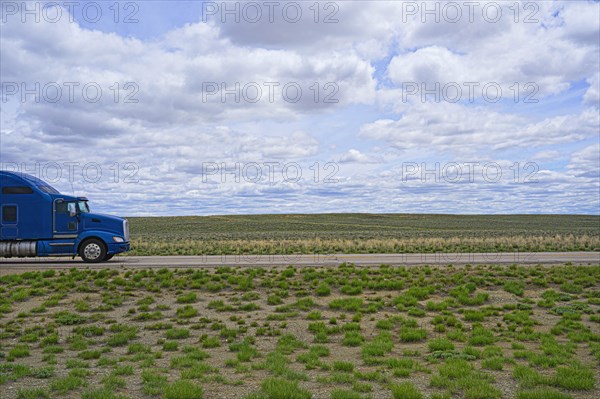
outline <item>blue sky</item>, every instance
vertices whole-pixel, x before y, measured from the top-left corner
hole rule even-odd
[[[109,1],[102,2],[85,0],[78,3],[72,18],[83,28],[100,30],[106,33],[116,33],[124,37],[133,37],[143,40],[158,40],[165,34],[172,30],[182,26],[200,21],[203,9],[201,1],[158,1],[154,0],[134,2],[124,1],[119,3],[118,11],[113,2]],[[103,18],[96,20],[93,13],[98,8],[102,10]],[[84,10],[87,6],[88,14],[84,15]]]
[[[459,1],[460,17],[448,2],[428,2],[429,13],[421,1],[253,2],[223,2],[173,1],[105,2],[2,2],[0,168],[32,173],[66,192],[88,195],[95,210],[126,215],[193,215],[303,212],[518,213],[600,213],[600,51],[599,2],[591,1],[498,2],[480,1],[470,8]]]

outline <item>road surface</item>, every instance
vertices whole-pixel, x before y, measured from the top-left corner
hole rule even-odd
[[[97,264],[86,264],[81,259],[61,258],[20,258],[0,259],[0,275],[36,270],[83,268],[101,269],[106,268],[128,269],[143,268],[191,268],[223,266],[336,266],[344,262],[365,266],[385,264],[394,265],[432,265],[499,264],[563,264],[569,262],[576,265],[600,264],[600,252],[540,252],[534,253],[513,252],[509,253],[440,253],[418,254],[340,254],[330,255],[322,254],[300,255],[231,255],[197,256],[117,256],[108,262]]]

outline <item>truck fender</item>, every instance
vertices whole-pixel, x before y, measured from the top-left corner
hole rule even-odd
[[[73,247],[74,251],[73,255],[76,256],[79,252],[79,248],[80,244],[89,238],[95,238],[99,239],[104,242],[107,249],[108,247],[108,243],[111,243],[113,240],[114,233],[107,232],[103,231],[93,230],[87,230],[79,235],[75,242]]]

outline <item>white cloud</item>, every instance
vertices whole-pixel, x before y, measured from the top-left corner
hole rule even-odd
[[[540,22],[529,24],[521,22],[531,8],[520,2],[520,23],[513,23],[512,2],[502,3],[503,19],[493,24],[478,16],[471,24],[464,13],[459,23],[420,21],[424,14],[408,15],[406,5],[424,6],[425,2],[337,2],[336,24],[314,23],[313,2],[302,3],[304,18],[294,25],[284,21],[249,23],[194,22],[144,40],[83,28],[65,18],[58,23],[21,23],[18,18],[2,24],[1,94],[8,95],[5,83],[25,84],[27,88],[54,82],[63,87],[63,97],[57,103],[12,95],[1,109],[0,153],[4,164],[46,165],[51,162],[95,162],[103,168],[103,179],[93,184],[78,176],[73,188],[94,198],[101,209],[111,208],[118,199],[125,214],[348,211],[459,212],[598,212],[598,147],[588,144],[599,135],[599,27],[597,2],[540,2],[534,16]],[[422,182],[402,182],[399,164],[409,161],[488,160],[500,157],[507,168],[517,160],[530,159],[541,164],[538,184]],[[401,92],[403,82],[445,83],[498,82],[509,100],[513,83],[533,82],[539,86],[538,104],[428,101]],[[237,167],[272,162],[279,180],[269,183],[268,178],[232,180]],[[230,89],[259,86],[264,92],[257,103],[218,93],[202,94],[212,82]],[[95,103],[82,100],[81,86],[92,81],[103,89],[103,97]],[[280,91],[287,82],[297,84],[304,90],[298,102],[285,101]],[[299,164],[303,173],[300,182],[281,179],[286,164]],[[138,183],[113,182],[116,163],[121,178],[132,172],[124,167],[130,161]],[[79,82],[74,101],[68,99],[65,82]],[[127,81],[137,84],[136,103],[123,102],[135,89],[122,87]],[[205,164],[225,165],[224,173],[206,173]],[[272,102],[265,83],[278,82]],[[63,179],[55,183],[70,193],[71,185]],[[114,100],[114,82],[119,82],[119,101]],[[321,1],[320,20],[328,13]],[[332,172],[334,183],[323,181]],[[328,95],[339,101],[324,102]],[[322,169],[330,161],[332,169]]]
[[[586,92],[583,99],[586,104],[594,105],[599,108],[600,104],[600,72],[597,72],[596,74],[586,80],[589,85],[589,87]]]
[[[254,48],[236,45],[226,38],[219,38],[219,28],[202,23],[190,24],[170,32],[164,39],[152,42],[143,42],[97,31],[82,29],[76,24],[62,22],[56,24],[44,23],[28,25],[12,21],[3,26],[2,46],[10,56],[3,57],[3,82],[25,83],[28,88],[55,82],[66,92],[65,82],[78,82],[77,92],[87,83],[94,82],[100,86],[104,94],[99,102],[90,104],[83,100],[80,92],[73,102],[67,102],[65,94],[57,104],[31,105],[32,97],[22,105],[31,119],[37,117],[43,125],[50,111],[65,124],[80,117],[67,117],[79,111],[96,120],[92,125],[103,127],[108,115],[148,125],[162,126],[172,123],[196,123],[202,120],[220,121],[249,120],[259,117],[297,118],[305,113],[321,112],[350,104],[370,102],[374,97],[375,84],[369,62],[349,52],[326,56],[301,54],[293,50]],[[140,100],[138,105],[114,103],[114,82],[135,82],[140,90],[134,97]],[[121,87],[122,98],[133,91]],[[233,94],[222,94],[221,86]],[[290,84],[286,94],[281,91]]]
[[[246,19],[241,11],[238,23],[232,16],[222,15],[223,8],[219,6],[215,15],[209,14],[205,19],[212,25],[219,28],[220,37],[228,39],[237,44],[254,47],[295,49],[308,53],[317,53],[322,56],[329,56],[334,54],[354,52],[369,60],[379,59],[387,55],[388,47],[394,39],[401,21],[401,7],[393,2],[381,1],[370,1],[368,2],[296,2],[284,12],[284,3],[279,3],[272,15],[272,23],[268,17],[269,7],[259,2],[263,17],[256,22],[252,22],[253,16]],[[299,5],[301,9],[301,17],[296,17],[295,5]]]
[[[378,163],[383,161],[378,157],[373,156],[363,153],[359,150],[355,149],[350,149],[349,151],[343,154],[339,158],[339,163],[357,163],[361,164],[374,163]]]
[[[600,189],[600,144],[595,144],[589,145],[582,149],[571,154],[571,160],[567,168],[575,176],[587,177],[591,179],[590,183],[598,189]]]
[[[413,81],[430,83],[439,82],[443,85],[449,82],[478,82],[482,84],[493,82],[500,84],[506,91],[516,82],[523,84],[531,82],[538,86],[540,96],[556,95],[570,88],[571,82],[589,78],[597,72],[599,55],[598,40],[599,35],[597,17],[600,5],[592,2],[575,2],[568,5],[561,3],[507,3],[502,3],[503,17],[496,23],[488,23],[481,16],[483,2],[473,23],[469,23],[468,18],[463,18],[457,23],[450,23],[443,20],[439,23],[414,23],[405,25],[405,34],[399,42],[398,54],[392,59],[387,72],[396,84]],[[513,23],[516,8],[520,9],[518,16],[520,23]],[[536,23],[523,23],[529,17],[540,22]],[[464,15],[468,15],[467,7],[463,8]]]
[[[519,115],[495,112],[483,107],[468,107],[460,104],[436,103],[417,103],[409,108],[400,119],[382,119],[362,126],[360,133],[365,138],[384,141],[397,149],[404,150],[417,148],[426,152],[449,151],[456,154],[490,153],[495,150],[535,147],[540,147],[545,145],[572,142],[596,136],[598,129],[598,116],[597,109],[592,108],[584,110],[580,115],[567,115],[547,118],[537,122],[532,122]]]

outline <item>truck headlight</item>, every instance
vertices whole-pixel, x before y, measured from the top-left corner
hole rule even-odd
[[[130,236],[129,233],[129,226],[128,221],[129,220],[125,219],[123,221],[123,236],[125,240],[125,241],[129,241]]]
[[[114,241],[119,243],[124,242],[124,239],[121,237],[117,236],[113,236],[113,239]]]

